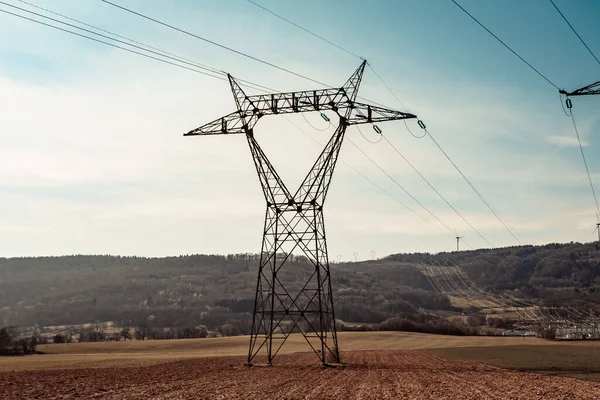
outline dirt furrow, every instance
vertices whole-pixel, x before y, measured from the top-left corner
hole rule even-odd
[[[367,399],[430,399],[449,398],[460,400],[485,398],[490,399],[600,399],[600,384],[567,378],[514,372],[471,362],[455,362],[408,350],[393,351],[365,351],[347,352],[342,355],[349,366],[342,368],[321,368],[313,354],[281,355],[272,367],[243,367],[244,357],[217,357],[193,359],[144,367],[77,369],[42,371],[8,372],[0,373],[0,398],[8,400],[19,399],[153,399],[167,400],[178,399]]]

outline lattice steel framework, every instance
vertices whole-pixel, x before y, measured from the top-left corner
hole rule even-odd
[[[600,95],[600,81],[593,83],[584,87],[577,89],[571,92],[568,92],[564,90],[559,90],[560,93],[565,95],[568,97],[574,96],[595,95]]]
[[[267,204],[257,282],[251,335],[248,356],[248,365],[252,365],[257,356],[266,355],[267,364],[271,363],[292,332],[300,332],[324,365],[339,363],[340,359],[335,320],[333,297],[323,214],[323,208],[347,127],[351,125],[415,118],[415,115],[358,102],[356,98],[366,64],[365,60],[342,87],[307,91],[268,94],[247,96],[232,76],[228,75],[237,110],[189,132],[183,136],[227,134],[245,134]],[[310,112],[334,111],[339,117],[339,125],[295,193],[290,192],[255,139],[254,128],[261,117],[269,115]],[[289,262],[292,252],[302,252],[311,263],[310,271],[302,277],[302,284],[297,287],[297,277],[292,278],[294,265]]]

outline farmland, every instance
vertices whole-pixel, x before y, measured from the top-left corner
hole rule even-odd
[[[307,348],[299,337],[293,335],[273,367],[243,367],[248,337],[156,341],[142,341],[68,344],[39,346],[44,355],[0,358],[0,392],[8,399],[35,398],[61,399],[74,398],[130,399],[253,398],[260,396],[267,398],[375,398],[384,399],[399,398],[432,399],[445,397],[458,399],[481,398],[599,398],[600,384],[571,378],[519,372],[514,369],[532,372],[559,373],[553,367],[560,364],[574,376],[588,378],[584,373],[600,363],[600,344],[580,342],[558,344],[533,338],[497,337],[452,337],[399,332],[345,332],[340,337],[344,360],[348,367],[325,369],[320,367],[314,354],[306,352]]]
[[[120,366],[153,365],[183,359],[203,357],[228,356],[242,356],[247,354],[248,337],[239,337],[173,340],[83,343],[47,345],[39,346],[39,350],[45,354],[25,357],[9,358],[0,358],[0,371],[15,370],[81,368],[94,368]],[[490,347],[496,348],[526,344],[530,346],[547,345],[549,342],[532,338],[498,337],[461,337],[402,332],[343,332],[339,334],[341,351],[424,349],[436,349],[469,347],[473,348]],[[282,353],[306,352],[308,348],[303,338],[292,334],[282,349]]]
[[[441,357],[448,360],[468,360],[504,368],[508,368],[524,372],[537,373],[559,376],[563,376],[589,380],[600,382],[600,345],[589,345],[579,342],[576,346],[568,344],[539,345],[534,346],[528,345],[518,345],[507,347],[462,347],[430,349],[425,349],[424,352]]]

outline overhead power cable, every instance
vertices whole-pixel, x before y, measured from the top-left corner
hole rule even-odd
[[[293,71],[256,57],[236,49],[226,46],[214,41],[167,23],[120,5],[107,0],[100,0],[103,2],[112,6],[148,20],[195,38],[218,47],[263,64],[277,69],[296,76],[313,82],[327,87],[328,85],[319,81],[302,74]]]
[[[474,185],[466,176],[439,144],[431,134],[429,131],[428,134],[431,139],[438,148],[444,155],[462,177],[465,181],[472,189],[487,207],[495,216],[519,244],[522,244],[521,240],[517,236],[513,231],[503,220],[500,216],[491,205]]]
[[[426,129],[424,135],[419,137],[411,131],[405,121],[404,121],[406,128],[412,136],[420,139],[427,135],[458,172],[482,201],[488,208],[519,244],[522,244],[520,240],[512,229],[507,225],[499,214],[483,196],[481,193],[465,175],[436,140],[430,132]],[[387,89],[396,99],[400,105],[406,109],[406,107],[396,94],[394,92],[389,85],[387,85],[381,76],[375,71],[370,63],[368,63],[369,67]],[[467,221],[463,217],[463,219],[481,238],[481,234]],[[485,238],[484,241],[489,244],[489,243]]]
[[[598,221],[600,222],[600,208],[591,176],[589,169],[584,152],[580,137],[574,116],[572,108],[570,111],[573,124],[576,135],[581,153],[582,157],[585,167],[590,186],[592,192],[596,207]]]
[[[352,145],[368,159],[389,178],[403,191],[414,201],[429,214],[449,231],[454,236],[454,231],[427,207],[415,197],[407,190],[392,176],[384,169],[374,160],[352,141],[350,138],[346,138]],[[452,235],[448,237],[454,238]]]
[[[425,133],[421,136],[415,135],[408,126],[405,120],[402,120],[406,128],[413,137],[422,138],[427,135],[450,162],[457,171],[474,191],[476,194],[493,214],[515,239],[521,244],[521,240],[517,236],[515,232],[505,223],[499,214],[483,196],[479,190],[477,190],[473,184],[463,173],[435,139],[428,130],[424,129]],[[321,40],[334,46],[349,54],[351,54],[360,59],[362,58],[347,49],[341,47],[330,41],[322,36],[317,34],[282,16],[251,0],[246,0],[267,12],[283,20]],[[390,87],[377,72],[369,62],[367,64],[372,71],[390,93],[404,109],[407,110],[406,106]],[[478,235],[480,234],[476,231]]]
[[[40,7],[22,0],[17,0],[23,3],[61,17],[78,23],[123,39],[123,40],[118,39],[87,29],[29,10],[1,1],[0,4],[6,5],[24,12],[56,22],[97,36],[141,50],[184,64],[215,74],[224,75],[217,79],[226,80],[226,72],[194,61],[143,43],[101,28],[67,16],[55,12],[46,8]],[[265,86],[238,78],[238,81],[245,83],[264,90],[275,91]],[[71,33],[73,32],[65,30],[65,32]],[[109,44],[102,41],[100,43]],[[81,36],[89,39],[87,36]],[[119,46],[115,47],[124,49]]]
[[[44,11],[48,13],[77,23],[111,35],[148,48],[154,50],[159,51],[162,53],[196,64],[213,71],[219,73],[225,73],[225,72],[196,62],[194,61],[160,49],[143,43],[102,28],[68,16],[40,6],[23,0],[16,0],[31,7]]]
[[[507,293],[500,293],[496,295],[485,291],[475,284],[462,269],[462,268],[457,265],[446,258],[444,263],[449,264],[458,270],[458,274],[463,276],[465,282],[477,292],[479,292],[490,299],[494,302],[504,307],[526,307],[533,306],[533,304],[515,298],[511,296]]]
[[[379,135],[379,138],[376,140],[370,140],[362,131],[359,126],[360,125],[355,125],[355,126],[365,141],[369,142],[371,144],[376,144],[382,141],[384,137],[381,133],[377,134]]]
[[[600,65],[600,61],[586,43],[567,19],[554,2],[553,0],[549,0],[556,10],[578,38],[592,56],[596,61]]]
[[[151,59],[168,64],[194,72],[217,79],[227,81],[225,77],[213,75],[209,73],[201,71],[197,69],[189,67],[147,54],[127,48],[82,34],[47,23],[30,18],[26,16],[17,14],[6,10],[0,9],[1,12],[23,19],[42,25],[80,37],[110,46],[116,48]]]
[[[364,59],[351,51],[323,37],[305,28],[282,16],[253,1],[251,0],[247,0],[248,2],[277,17],[291,24],[309,34],[347,53],[351,55],[360,59]]]
[[[459,8],[479,25],[485,30],[507,49],[517,57],[525,64],[551,85],[558,90],[560,90],[559,87],[550,80],[537,69],[528,62],[514,50],[503,41],[475,17],[471,14],[456,1],[454,0],[450,0]]]
[[[414,165],[401,153],[397,147],[393,145],[385,135],[383,135],[383,138],[395,151],[420,177],[455,213],[475,232],[477,233],[480,238],[486,242],[489,246],[494,247],[473,225],[452,205],[425,177],[422,173],[418,171]]]
[[[177,27],[149,16],[107,0],[99,0],[112,6],[163,26],[195,38],[223,49],[279,70],[315,83],[328,87],[334,87],[333,85],[329,85],[305,75],[280,66],[273,63],[251,55],[236,49],[221,44],[217,42],[203,37],[186,30]],[[385,105],[365,98],[360,96],[357,97],[377,105],[385,107]]]

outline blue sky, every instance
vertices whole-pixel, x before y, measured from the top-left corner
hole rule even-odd
[[[227,83],[147,59],[0,13],[0,105],[5,112],[0,119],[0,208],[0,255],[9,256],[87,253],[135,254],[156,256],[195,253],[258,252],[264,203],[244,137],[183,138],[181,134],[233,110],[234,104]],[[526,243],[592,241],[595,209],[570,118],[563,114],[557,91],[485,32],[449,0],[348,2],[255,0],[262,5],[368,59],[409,110],[417,114],[448,153]],[[368,258],[398,252],[452,250],[455,244],[447,232],[347,141],[325,206],[330,259]],[[276,18],[244,0],[208,1],[160,1],[118,0],[120,4],[334,86],[341,85],[361,61]],[[462,5],[559,87],[572,89],[600,80],[600,67],[547,0],[489,2],[461,0]],[[29,1],[36,4],[228,72],[233,75],[282,90],[314,89],[319,86],[118,10],[98,0]],[[385,135],[495,247],[517,244],[428,139],[414,139],[399,121],[380,125]],[[385,142],[370,144],[352,127],[347,137],[378,162],[383,168],[473,247],[487,246],[410,168]],[[256,137],[286,180],[298,183],[320,150],[308,136],[285,121],[276,118],[261,120]],[[600,96],[574,99],[575,114],[594,183],[600,182]],[[599,1],[554,1],[594,52],[600,56]],[[395,108],[404,109],[367,68],[360,95]],[[438,227],[425,223],[344,164],[348,163]],[[299,117],[292,120],[322,144],[333,131],[318,132]],[[317,114],[306,117],[317,129],[326,127]],[[371,127],[361,129],[370,140],[377,139]],[[6,1],[17,6],[31,8],[16,0]],[[418,132],[415,121],[408,125]]]

